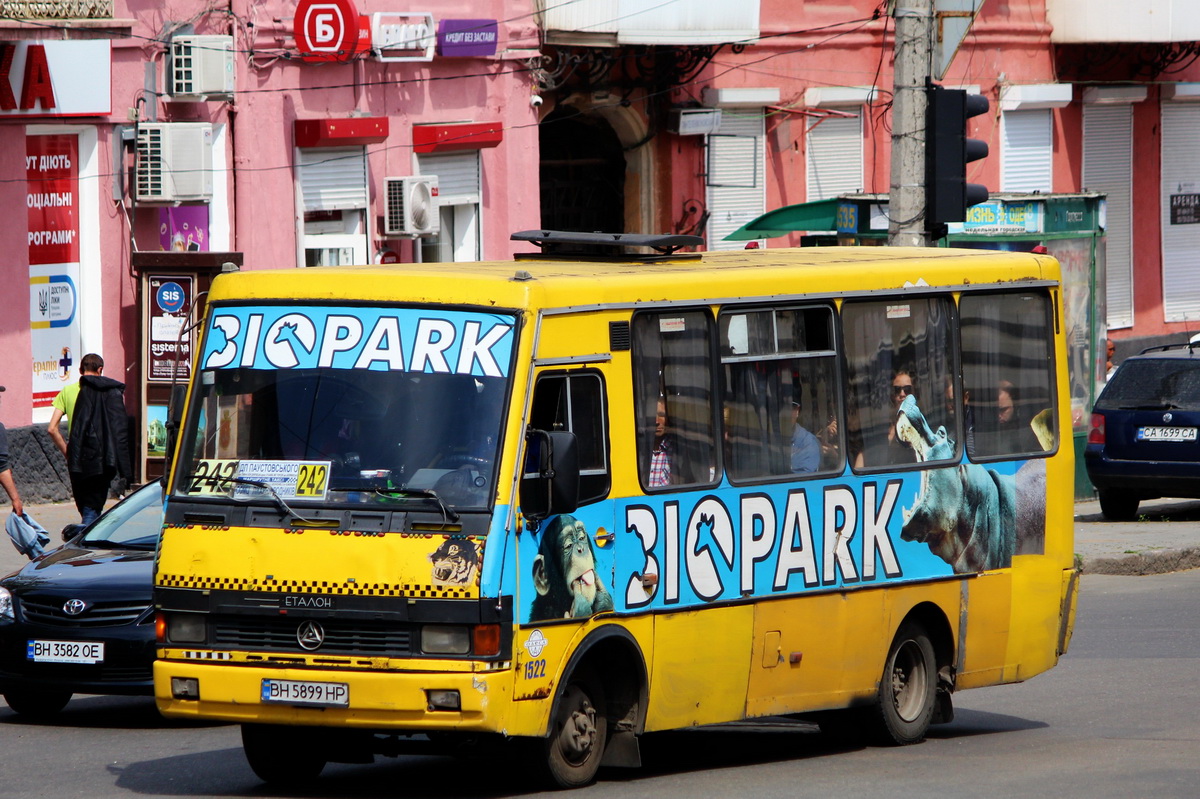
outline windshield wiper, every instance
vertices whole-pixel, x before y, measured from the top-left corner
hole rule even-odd
[[[333,526],[336,520],[324,519],[311,519],[303,516],[293,509],[272,486],[265,482],[261,481],[242,478],[211,475],[188,474],[187,480],[201,479],[253,486],[265,490],[275,502],[278,508],[287,516],[306,524],[318,526]]]
[[[431,500],[436,503],[442,512],[444,518],[452,522],[457,522],[460,517],[456,510],[451,506],[447,505],[433,489],[416,489],[400,487],[396,488],[373,488],[374,493],[380,496],[389,497],[421,498]]]

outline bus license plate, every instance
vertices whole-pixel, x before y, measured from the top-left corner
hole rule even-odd
[[[46,663],[97,664],[103,662],[105,644],[101,642],[31,640],[27,641],[27,660]]]
[[[265,703],[278,703],[327,707],[347,707],[349,703],[349,685],[344,683],[337,683],[268,679],[263,679],[261,686],[261,701]]]
[[[1197,427],[1172,427],[1148,426],[1139,428],[1136,436],[1138,441],[1185,441],[1190,442],[1197,440]]]

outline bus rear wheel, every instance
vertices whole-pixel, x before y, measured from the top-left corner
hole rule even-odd
[[[309,786],[312,780],[319,776],[327,762],[311,740],[317,731],[305,728],[270,725],[242,724],[243,750],[251,768],[260,779],[272,786],[298,788]]]
[[[892,745],[904,745],[917,743],[923,740],[928,730],[935,707],[937,682],[937,665],[932,643],[923,626],[907,620],[899,629],[890,647],[877,694],[872,721],[874,736],[881,743]]]
[[[541,740],[539,757],[546,776],[553,785],[563,788],[581,787],[591,783],[597,774],[607,740],[607,722],[604,692],[599,682],[578,674],[572,677],[557,704],[549,737]]]

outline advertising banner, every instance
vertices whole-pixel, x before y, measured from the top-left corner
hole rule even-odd
[[[147,360],[149,367],[147,379],[156,382],[172,382],[173,378],[180,382],[186,382],[190,377],[192,334],[184,331],[188,321],[194,289],[194,278],[190,276],[148,276],[147,289],[149,300],[149,317],[147,329],[149,333]]]
[[[108,39],[82,40],[9,41],[0,43],[0,117],[54,117],[107,116],[111,110],[111,45]]]
[[[48,407],[62,386],[71,380],[80,352],[79,300],[78,137],[73,134],[26,136],[27,209],[32,371],[32,404],[34,408]]]

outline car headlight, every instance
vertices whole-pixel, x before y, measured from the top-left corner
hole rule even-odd
[[[0,587],[0,619],[15,620],[15,617],[11,592],[7,589]]]

